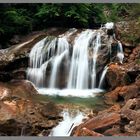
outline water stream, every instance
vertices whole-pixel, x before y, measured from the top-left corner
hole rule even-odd
[[[76,126],[80,124],[85,117],[85,114],[79,111],[71,112],[71,111],[67,109],[68,110],[65,110],[61,113],[63,117],[63,121],[58,124],[60,125],[58,125],[54,128],[53,129],[50,134],[49,136],[70,136],[72,129]]]
[[[108,23],[104,26],[97,30],[85,29],[79,31],[73,28],[62,34],[56,37],[52,36],[48,36],[42,40],[35,44],[30,53],[30,65],[27,71],[27,78],[34,83],[37,87],[40,94],[51,96],[57,96],[69,98],[73,97],[78,98],[93,98],[98,94],[104,91],[103,86],[105,82],[105,76],[109,67],[105,66],[110,63],[100,66],[103,71],[100,71],[101,75],[99,75],[97,70],[99,66],[99,54],[105,45],[109,53],[112,54],[111,45],[113,41],[113,36],[107,36],[107,30],[114,28],[114,23]],[[78,111],[73,115],[67,110],[62,111],[63,121],[58,124],[51,132],[50,136],[69,136],[71,131],[70,128],[73,123],[72,129],[76,125],[82,122],[82,120],[85,116],[83,113]],[[118,41],[117,56],[121,64],[124,57],[123,50],[121,42]],[[73,38],[73,34],[77,34],[74,36]],[[104,41],[106,38],[106,42]]]

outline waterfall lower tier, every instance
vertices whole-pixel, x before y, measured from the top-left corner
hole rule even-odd
[[[98,29],[99,30],[83,29],[84,30],[71,29],[64,33],[56,37],[54,36],[48,36],[42,40],[35,44],[30,53],[30,66],[27,71],[27,75],[28,79],[34,83],[38,87],[54,89],[58,88],[69,89],[86,90],[91,89],[102,88],[102,84],[106,73],[106,68],[102,73],[101,70],[109,63],[108,60],[109,54],[114,50],[111,50],[111,45],[113,41],[113,37],[107,35],[107,30],[113,27],[113,23],[105,24],[106,27]],[[118,49],[117,56],[122,64],[124,56],[122,45],[119,41],[118,43]],[[100,72],[102,74],[100,77]]]
[[[73,128],[81,123],[85,116],[84,115],[82,112],[77,111],[75,115],[75,113],[73,114],[68,111],[69,110],[64,110],[62,113],[63,118],[62,122],[59,123],[58,126],[57,126],[54,128],[53,129],[49,136],[70,136],[71,132]]]

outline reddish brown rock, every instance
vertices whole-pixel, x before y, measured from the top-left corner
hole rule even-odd
[[[76,131],[74,135],[72,136],[91,136],[98,137],[105,136],[101,134],[94,131],[92,131],[86,128],[81,128],[80,130]]]
[[[133,109],[134,110],[136,106],[137,102],[137,99],[135,98],[133,99],[129,99],[122,108],[121,111],[123,111],[129,109]]]
[[[111,128],[106,130],[103,134],[106,136],[111,136],[122,133],[120,131],[120,126],[119,125],[115,125]]]
[[[80,125],[74,130],[75,132],[80,130],[80,129],[85,127],[86,128],[90,130],[94,130],[94,131],[98,130],[98,132],[100,131],[107,130],[105,129],[114,125],[114,124],[118,124],[120,121],[120,115],[117,113],[108,113],[110,114],[105,114],[99,115],[91,119],[90,119],[84,123]]]
[[[120,105],[118,104],[116,104],[112,106],[108,109],[102,110],[104,111],[99,111],[98,115],[110,113],[115,112],[115,113],[119,113],[121,108],[120,109]]]
[[[123,86],[119,92],[119,95],[125,99],[127,101],[129,99],[137,97],[140,92],[139,87],[134,84],[127,86]]]
[[[129,84],[129,77],[126,72],[126,69],[120,65],[116,64],[111,64],[109,67],[108,71],[107,72],[106,77],[108,85],[110,88],[110,89],[114,89],[119,86],[123,86],[124,85]]]
[[[105,94],[105,100],[106,98],[105,102],[108,104],[113,104],[115,102],[121,102],[126,101],[130,99],[132,99],[138,97],[140,93],[140,89],[137,83],[133,83],[133,84],[125,86],[119,87],[118,87],[114,90]]]
[[[46,133],[44,134],[49,134],[49,133],[52,128],[58,124],[58,121],[62,118],[59,116],[60,110],[52,103],[47,102],[49,101],[43,102],[39,101],[36,97],[39,96],[37,91],[32,84],[32,83],[26,80],[21,80],[23,81],[13,81],[6,84],[7,83],[0,83],[0,95],[1,99],[0,104],[0,133],[1,135],[16,136],[24,135],[25,136],[36,136],[45,131]]]
[[[121,91],[121,87],[117,87],[116,89],[112,91],[105,94],[105,102],[108,104],[115,104],[113,103],[119,100],[119,92]]]
[[[33,97],[31,96],[38,94],[38,93],[34,86],[30,81],[26,80],[14,80],[8,83],[0,83],[0,98],[3,100],[12,100],[13,98],[17,98],[30,99]]]

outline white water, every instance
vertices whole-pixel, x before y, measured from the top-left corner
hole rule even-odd
[[[114,27],[114,23],[113,22],[109,22],[105,24],[105,28],[108,29],[113,29]]]
[[[101,36],[99,32],[96,37],[96,40],[95,45],[93,51],[93,64],[92,73],[91,78],[92,76],[91,80],[92,78],[92,88],[95,88],[96,86],[96,63],[98,55],[99,48],[101,47]]]
[[[46,56],[47,52],[48,54],[50,53],[49,50],[45,50],[46,46],[50,48],[54,48],[56,41],[57,41],[55,37],[50,43],[50,41],[48,37],[45,38],[37,43],[32,49],[30,55],[29,54],[30,60],[30,68],[28,68],[27,73],[28,80],[29,78],[36,86],[40,87],[44,86],[44,80],[46,77],[46,69],[48,65],[48,63],[52,60],[50,59],[48,57],[46,62]]]
[[[31,51],[30,56],[30,66],[27,71],[28,79],[34,83],[39,88],[38,90],[40,94],[48,95],[53,96],[70,96],[84,98],[88,98],[93,97],[97,94],[105,90],[101,90],[108,67],[105,67],[102,73],[101,77],[99,77],[99,87],[97,84],[97,70],[98,62],[97,60],[100,49],[102,45],[102,37],[108,38],[106,44],[111,55],[111,46],[113,38],[112,36],[108,37],[102,27],[101,29],[97,30],[91,30],[87,29],[77,34],[77,35],[74,39],[74,43],[70,44],[68,41],[72,35],[76,32],[76,29],[71,29],[66,33],[50,39],[51,38],[47,37],[36,44]],[[50,136],[69,136],[71,132],[69,131],[73,123],[74,125],[72,128],[82,122],[84,115],[80,112],[73,116],[72,116],[68,110],[64,110],[62,114],[64,118],[63,121],[58,124],[51,132]],[[59,74],[62,62],[65,62],[66,64],[63,71],[67,70],[68,75],[64,75],[67,82],[63,89],[56,89],[61,81],[60,82],[59,76],[64,76]],[[118,43],[118,51],[117,56],[122,64],[124,56],[122,45],[119,41]],[[51,71],[50,76],[49,83],[46,89],[45,82],[48,75],[46,75],[48,65],[51,66],[50,71]],[[106,29],[112,29],[115,25],[112,23],[107,23],[105,26]],[[92,63],[88,63],[90,59]]]
[[[53,129],[49,136],[70,136],[71,132],[73,128],[81,123],[85,116],[84,115],[82,112],[77,111],[75,115],[75,113],[73,114],[68,111],[69,110],[64,110],[62,113],[63,118],[62,122],[61,122],[54,128]]]
[[[117,56],[119,59],[120,63],[123,63],[124,56],[123,49],[122,45],[120,41],[118,41],[118,47],[117,52]]]
[[[89,41],[91,38],[93,34],[94,33],[90,30],[85,30],[87,31],[83,31],[75,40],[73,48],[73,53],[71,62],[70,71],[68,82],[68,86],[67,86],[70,90],[71,88],[74,89],[88,89],[88,79],[89,81],[88,77],[89,73],[88,58],[88,49]]]
[[[96,93],[100,93],[104,91],[105,90],[97,89],[99,88],[95,89],[90,89],[92,90],[88,89],[58,89],[44,88],[40,88],[39,90],[38,88],[38,92],[41,94],[46,95],[57,96],[55,95],[67,97],[70,96],[84,98],[92,97],[96,96]]]
[[[59,38],[58,41],[57,49],[56,56],[55,55],[54,60],[52,64],[52,71],[50,81],[50,86],[48,87],[53,88],[57,87],[56,86],[56,80],[58,75],[57,74],[59,70],[60,66],[60,65],[62,61],[65,56],[68,57],[69,51],[69,44],[66,39],[67,38]]]
[[[108,67],[106,66],[103,71],[100,79],[99,86],[98,88],[100,89],[104,88],[102,87],[104,82],[104,81],[106,73],[107,73]]]
[[[74,39],[73,45],[68,42],[73,34],[78,30],[74,29],[69,29],[66,33],[62,34],[57,37],[49,37],[49,36],[42,40],[37,43],[32,49],[30,55],[30,66],[27,71],[28,79],[34,83],[37,87],[44,87],[42,88],[49,87],[50,89],[54,89],[60,85],[61,85],[61,87],[69,89],[77,89],[81,90],[83,89],[85,90],[92,89],[96,91],[97,87],[101,88],[101,83],[105,80],[103,80],[105,76],[105,69],[103,73],[102,71],[102,75],[103,76],[99,77],[100,82],[98,87],[97,82],[97,70],[98,62],[97,60],[100,49],[102,45],[102,36],[103,36],[109,39],[108,40],[106,43],[111,55],[111,45],[113,38],[111,35],[110,38],[109,38],[105,31],[102,29],[103,27],[98,30],[93,30],[87,29],[78,33]],[[120,62],[122,63],[124,57],[122,45],[118,40],[118,49],[117,57],[118,57]],[[115,24],[111,23],[107,23],[104,28],[109,29],[113,28]],[[65,80],[64,87],[63,87],[63,83],[61,84],[61,73]],[[63,69],[65,75],[63,76],[63,74],[60,70],[60,68]],[[49,70],[50,75],[46,75],[47,70]],[[47,83],[46,82],[45,84],[46,80],[48,80]]]

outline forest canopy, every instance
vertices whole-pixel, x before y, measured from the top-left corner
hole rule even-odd
[[[84,3],[80,4],[65,4],[67,3],[59,4],[39,4],[36,3],[32,4],[0,4],[0,19],[1,17],[0,24],[0,44],[3,44],[13,37],[13,35],[20,34],[26,34],[33,31],[46,29],[49,27],[66,27],[71,28],[69,27],[84,28],[95,28],[99,26],[104,23],[108,22],[113,21],[113,22],[135,17],[136,18],[140,21],[140,4],[107,4],[93,4],[95,3],[89,4]]]

